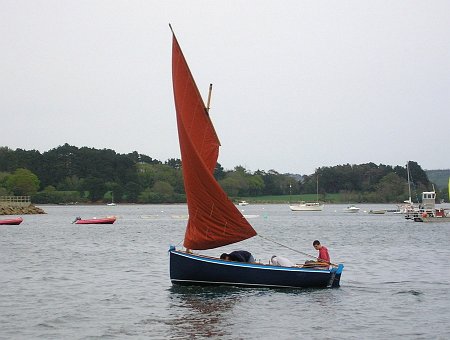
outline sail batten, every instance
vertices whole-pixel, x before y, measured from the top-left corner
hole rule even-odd
[[[193,78],[175,35],[173,35],[172,54],[172,67],[173,87],[177,120],[178,132],[181,154],[183,176],[188,206],[189,217],[184,240],[184,246],[189,249],[199,250],[210,249],[238,242],[254,236],[256,232],[231,201],[213,176],[217,162],[220,143],[206,107]]]

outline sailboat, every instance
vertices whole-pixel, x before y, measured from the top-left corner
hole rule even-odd
[[[318,176],[316,176],[316,201],[314,202],[308,202],[302,201],[297,204],[290,204],[289,206],[292,212],[293,211],[322,211],[324,207],[324,204],[319,202],[318,183]]]
[[[114,202],[114,195],[112,192],[111,198],[111,202],[107,203],[107,206],[115,206],[116,204]]]
[[[193,251],[212,249],[242,241],[257,235],[257,233],[220,186],[213,175],[217,163],[220,142],[209,115],[209,106],[211,91],[211,84],[207,104],[205,105],[171,26],[172,34],[172,78],[183,176],[189,216],[183,243],[184,248],[178,249],[174,246],[169,247],[170,267],[170,281],[176,285],[225,285],[247,287],[276,287],[283,288],[318,287],[339,287],[343,265],[327,264],[325,269],[302,267],[283,267],[259,263],[246,263],[229,261],[196,253]]]
[[[412,219],[412,217],[416,211],[416,209],[412,201],[411,194],[411,181],[410,177],[409,160],[406,165],[407,175],[408,186],[409,198],[403,202],[405,204],[398,205],[398,212],[402,214],[404,214],[406,219]]]

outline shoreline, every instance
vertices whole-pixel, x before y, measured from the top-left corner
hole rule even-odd
[[[44,210],[33,205],[32,205],[25,207],[5,206],[0,206],[0,216],[3,215],[19,215],[40,214],[47,214]]]

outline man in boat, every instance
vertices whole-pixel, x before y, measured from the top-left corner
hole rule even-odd
[[[247,251],[243,250],[238,250],[240,251],[234,251],[229,254],[225,253],[223,253],[220,257],[220,259],[227,260],[227,261],[246,262],[252,263],[256,261],[255,260],[251,253]]]
[[[328,269],[330,262],[330,258],[327,247],[326,247],[322,245],[321,244],[319,240],[314,240],[313,243],[313,247],[320,252],[317,258],[317,261],[306,261],[305,264],[307,267],[314,266],[314,267],[318,266],[325,269]]]
[[[330,258],[327,247],[326,247],[322,245],[321,244],[319,240],[315,240],[314,242],[313,240],[313,247],[317,250],[319,251],[319,255],[317,259],[317,262],[327,267],[330,262]]]

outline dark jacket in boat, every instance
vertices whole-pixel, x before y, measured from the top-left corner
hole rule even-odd
[[[234,251],[229,254],[228,253],[229,260],[239,262],[253,262],[255,261],[251,253],[247,251],[241,250],[237,251]],[[221,259],[222,257],[225,254],[222,254]]]

